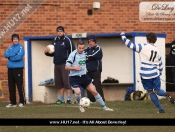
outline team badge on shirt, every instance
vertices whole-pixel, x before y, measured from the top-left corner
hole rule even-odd
[[[61,45],[65,46],[65,45],[64,41]]]
[[[85,65],[85,60],[81,60],[77,63],[82,66]]]

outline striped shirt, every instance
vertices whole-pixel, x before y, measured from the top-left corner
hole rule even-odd
[[[140,74],[143,79],[148,79],[155,78],[161,74],[163,70],[161,55],[159,49],[155,46],[151,44],[147,43],[141,43],[137,44],[133,43],[128,39],[125,36],[125,34],[121,34],[121,37],[127,47],[138,53],[139,53],[141,63],[140,66]]]

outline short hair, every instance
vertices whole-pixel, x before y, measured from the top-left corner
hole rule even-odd
[[[16,38],[19,40],[20,38],[19,39],[19,34],[13,33],[15,34],[12,34],[11,38],[13,43],[13,39]]]
[[[155,43],[157,41],[157,37],[155,33],[151,32],[150,32],[146,34],[146,37],[150,44],[151,43]]]
[[[78,46],[79,45],[85,45],[84,41],[81,40],[77,42],[77,48]]]

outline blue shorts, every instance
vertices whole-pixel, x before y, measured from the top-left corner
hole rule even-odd
[[[158,77],[150,79],[145,79],[141,78],[142,84],[145,90],[151,91],[152,90],[160,90],[161,84],[160,80],[160,76],[158,76]]]
[[[79,87],[80,88],[81,87],[85,89],[86,89],[87,86],[91,83],[92,83],[93,79],[92,79],[87,75],[82,75],[81,77],[79,76],[70,76],[69,79],[70,84],[72,89]]]

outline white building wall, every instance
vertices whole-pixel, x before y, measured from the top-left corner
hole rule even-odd
[[[101,80],[102,82],[105,78],[106,80],[108,76],[118,79],[119,83],[133,83],[133,63],[132,50],[128,49],[124,43],[122,41],[120,37],[116,37],[118,38],[98,38],[97,40],[97,44],[101,47],[103,52],[102,67],[103,70],[101,76]]]
[[[122,42],[120,37],[116,37],[118,38],[98,38],[97,40],[97,44],[102,48],[103,52],[102,67],[103,67],[102,76],[101,80],[107,79],[108,76],[111,77],[118,79],[120,83],[133,83],[133,65],[132,50],[128,49]],[[55,87],[51,87],[39,86],[38,85],[40,82],[50,78],[54,78],[54,69],[53,58],[51,57],[45,56],[44,52],[44,48],[49,44],[52,42],[43,40],[41,41],[36,40],[38,41],[33,41],[31,42],[32,58],[32,78],[33,96],[33,101],[50,102],[55,102],[58,97],[57,91],[58,91]],[[75,45],[75,47],[78,40],[74,40]],[[86,47],[88,46],[87,41],[88,40],[84,40],[86,43]],[[26,85],[28,86],[27,83],[27,77],[26,80]],[[26,67],[27,65],[27,58],[26,60]],[[27,66],[26,68],[26,74],[27,72]],[[27,48],[25,48],[26,50],[27,52]]]
[[[51,43],[51,41],[41,40],[43,41],[32,41],[32,47],[31,45],[32,55],[32,77],[33,97],[33,101],[39,101],[44,102],[45,100],[46,90],[45,86],[38,86],[41,81],[45,81],[45,80],[50,78],[54,78],[53,63],[53,57],[49,57],[44,54],[44,50],[47,45]]]
[[[131,49],[127,48],[125,44],[122,41],[120,37],[115,37],[117,38],[97,38],[97,44],[102,48],[103,54],[102,65],[103,69],[102,73],[101,80],[102,81],[108,77],[112,77],[118,79],[120,84],[121,83],[133,83],[134,78],[133,74],[133,52]],[[44,49],[47,45],[51,43],[53,41],[45,40],[40,40],[35,41],[32,41],[31,45],[32,55],[32,87],[33,87],[32,91],[33,101],[40,101],[46,103],[51,103],[55,102],[58,98],[58,90],[53,87],[38,86],[40,82],[50,78],[54,78],[54,70],[53,57],[49,57],[44,55]],[[136,90],[140,90],[144,91],[140,80],[139,71],[140,63],[138,54],[136,53],[135,59],[136,65]],[[27,53],[27,41],[25,41],[25,79],[26,97],[28,97],[28,63],[27,65],[28,60]],[[165,38],[158,38],[158,39],[155,45],[159,48],[162,54],[163,65],[164,64],[165,66]],[[136,43],[141,42],[146,42],[146,38],[144,37],[136,37],[135,40]],[[165,69],[160,79],[165,80]],[[162,87],[165,91],[165,86],[166,86],[164,82],[161,83]],[[76,46],[78,40],[73,40]],[[88,46],[87,41],[87,39],[83,40],[86,42],[86,47]]]

